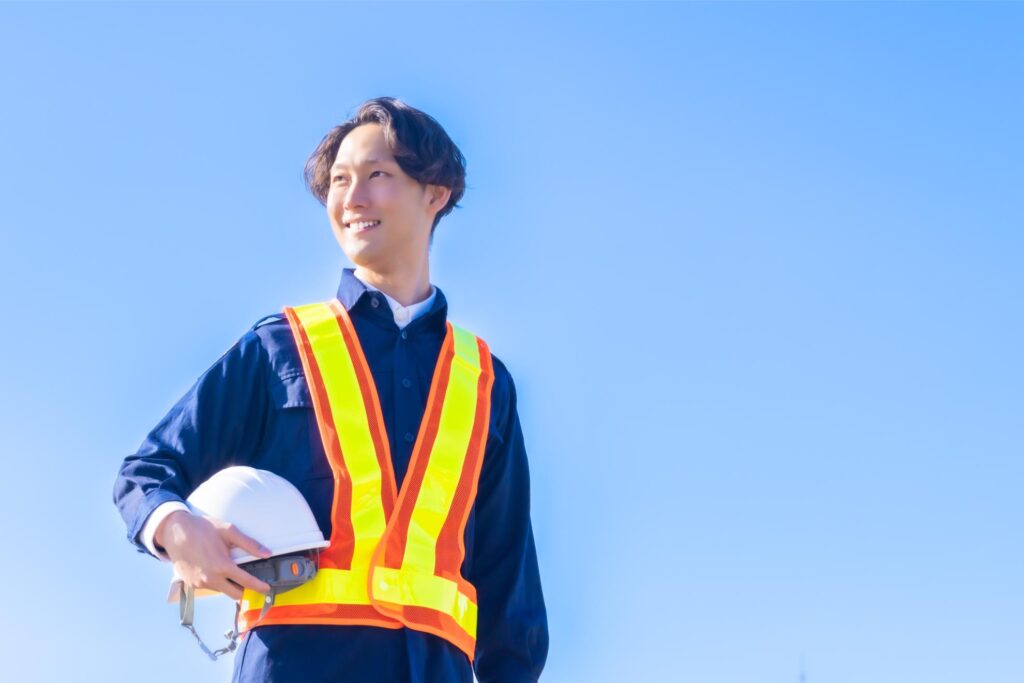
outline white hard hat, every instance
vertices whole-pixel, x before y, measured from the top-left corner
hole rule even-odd
[[[271,472],[246,466],[232,466],[219,471],[195,489],[186,502],[194,514],[211,517],[231,523],[240,531],[267,547],[273,556],[327,547],[329,543],[324,537],[303,495],[287,480]],[[231,547],[231,558],[237,565],[260,559],[239,547]],[[182,580],[175,570],[168,596],[168,602],[178,602]],[[207,589],[196,589],[195,596],[216,595],[220,592]]]

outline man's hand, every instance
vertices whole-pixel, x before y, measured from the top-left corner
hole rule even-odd
[[[198,516],[179,509],[167,516],[160,524],[155,533],[155,541],[165,549],[177,572],[189,586],[222,592],[235,600],[240,600],[243,594],[242,588],[248,588],[265,595],[270,592],[270,586],[238,567],[230,557],[230,547],[237,546],[258,557],[265,558],[272,554],[269,550],[253,539],[240,532],[234,525],[220,520]]]

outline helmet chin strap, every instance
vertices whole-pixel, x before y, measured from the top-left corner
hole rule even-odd
[[[236,607],[233,626],[224,636],[230,642],[227,646],[213,651],[206,645],[193,626],[194,606],[194,588],[182,582],[180,586],[179,606],[181,625],[189,630],[195,637],[201,649],[212,661],[216,661],[219,656],[236,650],[240,635],[238,631],[238,620],[241,602],[236,602]],[[273,599],[268,596],[268,600]]]
[[[258,560],[238,565],[249,573],[263,581],[270,586],[255,627],[273,605],[278,594],[286,592],[306,583],[314,577],[317,571],[319,558],[319,550],[315,550],[312,557],[307,554],[277,556],[262,560]],[[233,627],[223,635],[229,642],[228,646],[212,651],[203,641],[193,626],[195,599],[195,589],[182,581],[179,587],[179,603],[180,623],[194,635],[204,653],[214,661],[221,655],[226,654],[235,650],[241,635],[238,631],[238,620],[242,601],[237,600]]]

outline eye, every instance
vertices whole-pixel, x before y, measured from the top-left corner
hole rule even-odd
[[[331,178],[331,182],[334,183],[341,181],[347,180],[347,176],[337,175]],[[387,175],[384,171],[376,170],[370,174],[371,179],[375,174]]]

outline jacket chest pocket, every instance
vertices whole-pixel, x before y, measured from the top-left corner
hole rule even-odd
[[[334,478],[325,455],[314,408],[306,377],[301,374],[271,377],[269,391],[272,408],[264,443],[263,457],[270,469],[295,482],[325,477]]]

